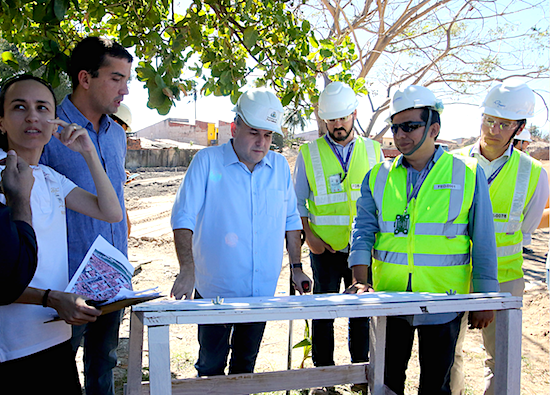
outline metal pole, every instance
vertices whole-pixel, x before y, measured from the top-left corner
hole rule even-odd
[[[293,321],[291,320],[289,321],[288,330],[288,343],[287,366],[287,370],[291,370],[292,368],[292,358],[293,336]],[[289,287],[289,294],[294,296],[296,292],[292,280],[292,270],[289,265],[290,274]],[[286,395],[290,395],[290,390],[286,390]]]
[[[292,370],[292,360],[293,338],[293,322],[291,319],[289,322],[288,349],[287,358],[287,370]],[[290,277],[289,280],[289,295],[295,295],[296,291],[292,279],[292,269],[289,262]],[[301,246],[303,246],[305,239],[305,232],[303,229],[301,232]],[[290,390],[286,390],[286,395],[290,395]]]

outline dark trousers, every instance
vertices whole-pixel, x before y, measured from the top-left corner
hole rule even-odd
[[[0,393],[24,395],[45,394],[74,395],[81,395],[81,390],[79,382],[77,369],[70,343],[71,342],[68,341],[28,356],[0,363],[0,378],[1,386]]]
[[[450,373],[454,360],[455,349],[460,327],[462,313],[456,318],[448,323],[436,325],[424,325],[413,327],[405,319],[397,317],[387,317],[385,360],[385,383],[393,392],[403,395],[406,376],[405,373],[411,354],[415,330],[418,330],[419,344],[420,376],[419,395],[428,395],[451,394],[450,385]]]
[[[219,324],[204,324],[198,325],[199,357],[195,365],[199,376],[207,376],[224,375],[230,349],[231,351],[231,357],[229,367],[229,374],[253,373],[254,368],[266,324],[265,322],[259,322],[255,323]],[[195,299],[203,299],[199,292],[195,290]]]
[[[265,327],[265,322],[258,323],[218,324],[212,324],[198,325],[198,338],[200,346],[199,357],[195,366],[199,376],[208,376],[223,375],[227,362],[230,349],[231,349],[231,358],[229,366],[229,374],[252,373],[255,365]]]
[[[339,252],[333,253],[326,251],[322,254],[316,254],[310,253],[310,259],[313,272],[314,285],[313,294],[339,293],[342,279],[346,288],[352,284],[352,273],[347,264],[348,253]],[[321,320],[312,320],[312,358],[315,366],[334,366],[334,319],[323,319]],[[348,345],[352,363],[368,362],[369,336],[369,318],[364,318],[350,318],[348,328]]]
[[[117,351],[119,336],[119,331],[120,321],[124,310],[120,310],[97,317],[97,320],[80,326],[72,326],[72,333],[71,344],[75,355],[83,337],[84,339],[84,352],[83,359],[84,365],[85,387],[87,395],[115,395],[114,374],[113,370],[117,364]]]

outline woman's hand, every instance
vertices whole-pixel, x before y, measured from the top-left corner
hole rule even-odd
[[[50,123],[62,126],[63,128],[60,132],[54,131],[53,134],[62,143],[70,149],[76,152],[83,154],[86,152],[91,152],[96,150],[90,138],[86,129],[74,123],[70,124],[60,119],[55,119],[47,121]]]
[[[87,323],[96,321],[97,317],[101,315],[101,310],[86,304],[86,300],[81,296],[76,294],[52,290],[49,295],[47,303],[48,303],[48,307],[54,308],[62,319],[68,324],[73,325],[82,325]]]

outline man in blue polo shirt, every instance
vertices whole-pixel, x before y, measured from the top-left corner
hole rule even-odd
[[[298,291],[303,294],[302,283],[311,281],[302,271],[300,238],[301,224],[288,163],[282,155],[269,151],[273,132],[281,134],[282,105],[272,92],[254,89],[242,94],[234,110],[237,114],[232,129],[233,140],[221,146],[203,149],[196,154],[179,189],[172,212],[172,224],[176,249],[180,265],[180,272],[170,293],[177,299],[232,297],[274,296],[281,267],[285,236],[292,270],[292,278]],[[200,346],[199,357],[195,366],[200,376],[223,375],[231,347],[230,374],[249,373],[253,371],[265,326],[263,322],[220,325],[199,325],[198,334]]]
[[[57,116],[64,121],[81,125],[86,128],[117,194],[121,207],[125,208],[123,187],[126,179],[125,169],[126,139],[124,130],[107,115],[116,112],[128,90],[127,84],[131,73],[132,56],[119,44],[110,40],[96,37],[88,37],[80,42],[73,51],[70,61],[70,72],[74,91],[64,99],[57,109]],[[117,362],[118,333],[121,315],[121,311],[99,316],[96,322],[80,326],[73,326],[73,336],[71,340],[75,354],[84,335],[84,345],[85,387],[87,395],[114,395],[114,383],[113,370]],[[67,209],[67,215],[69,258],[69,279],[73,276],[92,243],[100,234],[122,252],[127,255],[127,228],[126,217],[120,222],[112,224],[90,218]],[[83,157],[67,148],[58,139],[52,139],[45,147],[41,162],[64,175],[82,188],[92,193],[96,193],[94,183]]]

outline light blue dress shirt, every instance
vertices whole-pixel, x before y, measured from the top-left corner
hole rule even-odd
[[[474,292],[498,292],[496,242],[494,235],[494,227],[492,209],[486,177],[479,164],[476,173],[476,182],[472,207],[469,213],[468,234],[472,242],[471,254],[472,268],[472,286]],[[351,250],[348,260],[350,267],[357,265],[371,265],[371,252],[375,242],[376,234],[379,230],[376,205],[369,186],[370,170],[364,179],[361,190],[361,196],[357,202],[357,216],[353,224]],[[456,317],[456,313],[442,313],[440,314],[432,314],[409,316],[405,317],[412,326],[440,324],[449,322]],[[400,155],[397,165],[406,167],[412,185],[415,184],[421,172],[414,169]],[[425,166],[432,167],[445,151],[440,147],[436,150],[432,160]]]
[[[114,188],[125,217],[120,222],[111,224],[67,209],[67,238],[69,249],[69,280],[73,276],[88,250],[99,234],[127,256],[127,243],[128,239],[125,204],[124,199],[124,186],[126,179],[125,167],[126,147],[126,135],[123,128],[106,115],[101,118],[99,132],[95,131],[93,125],[74,105],[70,100],[69,94],[57,108],[57,116],[64,121],[77,124],[86,128],[91,139],[95,146],[100,160]],[[45,147],[40,162],[52,168],[72,181],[81,188],[93,194],[97,194],[87,163],[81,154],[73,151],[65,146],[56,138],[52,138]]]
[[[178,191],[172,212],[171,222],[173,229],[190,229],[193,233],[193,254],[195,265],[195,288],[204,298],[223,297],[274,296],[282,264],[285,232],[302,229],[288,163],[282,155],[270,151],[254,168],[252,172],[239,160],[233,148],[231,141],[221,146],[206,148],[196,154]]]

